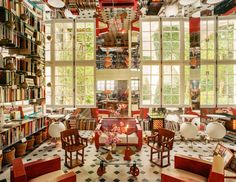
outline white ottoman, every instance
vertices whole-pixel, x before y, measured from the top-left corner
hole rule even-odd
[[[219,139],[223,138],[226,134],[226,129],[221,123],[217,122],[213,122],[209,123],[206,127],[206,132],[209,137],[213,139]]]
[[[66,129],[65,125],[61,122],[54,122],[52,123],[51,123],[48,130],[49,134],[52,138],[60,138],[60,132],[65,130]]]
[[[185,122],[181,124],[180,129],[180,134],[186,139],[193,139],[197,136],[198,132],[198,130],[196,126],[190,122]]]

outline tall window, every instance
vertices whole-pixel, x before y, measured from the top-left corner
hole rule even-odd
[[[218,85],[218,89],[217,96],[218,100],[217,100],[219,105],[235,105],[236,101],[236,64],[233,65],[231,64],[227,65],[219,65],[218,68],[218,82],[217,80]]]
[[[160,103],[160,75],[159,66],[157,65],[144,65],[142,68],[142,104],[145,105],[159,105]]]
[[[201,60],[214,60],[215,58],[215,20],[211,19],[201,19],[200,25],[201,33],[200,39],[201,39],[200,45],[201,47]]]
[[[181,81],[180,77],[184,74],[180,72],[185,69],[180,69],[181,65],[185,58],[183,50],[184,50],[184,44],[185,38],[189,40],[189,32],[181,31],[181,25],[187,28],[189,24],[184,22],[184,20],[182,19],[163,18],[163,19],[146,18],[141,21],[142,29],[142,81],[141,85],[142,93],[142,97],[141,105],[150,106],[175,105],[181,105],[182,100],[180,94],[181,93],[180,88]],[[189,43],[185,45],[188,50],[189,47]]]
[[[75,43],[76,51],[76,60],[94,60],[94,45],[95,47],[94,40],[94,23],[92,22],[88,22],[84,23],[76,23],[76,45]]]
[[[217,104],[220,105],[236,105],[236,21],[235,16],[229,16],[225,17],[218,17],[218,50],[218,54],[217,85]]]
[[[213,65],[201,65],[200,76],[200,91],[201,89],[200,97],[200,101],[201,105],[206,105],[211,106],[215,104],[215,66]]]
[[[163,60],[171,61],[172,60],[180,60],[180,21],[176,21],[164,20],[162,26],[162,31],[163,37],[162,41],[163,49]]]
[[[53,94],[51,96],[51,103],[47,102],[49,104],[59,106],[61,105],[66,106],[76,106],[80,107],[93,106],[95,105],[95,63],[94,48],[95,42],[94,38],[95,30],[94,25],[95,25],[93,20],[86,21],[66,20],[56,20],[52,21],[46,22],[46,50],[49,51],[45,54],[48,67],[51,67],[51,77],[55,79],[51,79],[52,85],[51,89]]]
[[[160,45],[160,30],[159,21],[154,21],[154,20],[152,21],[146,21],[142,23],[142,52],[143,60],[159,60],[161,59],[160,50],[161,50]]]
[[[94,67],[92,66],[80,66],[76,67],[76,105],[93,105],[95,101],[94,84]]]
[[[73,105],[73,76],[72,67],[68,67],[62,66],[64,67],[56,67],[55,70],[55,104],[58,105]]]
[[[72,22],[68,23],[58,22],[60,23],[55,23],[55,61],[72,61],[73,57],[72,51],[73,49],[73,24]]]
[[[185,65],[184,68],[184,105],[190,105],[190,67],[189,65]]]
[[[236,60],[236,22],[235,18],[233,19],[220,19],[218,23],[218,59],[223,61],[228,60]]]
[[[163,105],[179,105],[180,103],[180,66],[176,65],[164,65],[163,68],[163,87],[163,94],[162,92],[163,98]]]

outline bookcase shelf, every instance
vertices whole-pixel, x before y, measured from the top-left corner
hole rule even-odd
[[[0,0],[0,47],[8,51],[2,56],[4,60],[0,60],[0,110],[3,110],[6,118],[0,116],[0,150],[5,150],[19,142],[24,138],[31,136],[44,129],[47,128],[47,121],[45,113],[45,69],[44,34],[43,11],[28,1],[14,0]],[[1,120],[7,118],[11,118],[6,123]],[[4,126],[2,126],[1,122],[3,122]]]

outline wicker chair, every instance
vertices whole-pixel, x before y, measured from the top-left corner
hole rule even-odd
[[[160,128],[156,134],[148,137],[148,146],[152,148],[151,149],[150,161],[155,164],[161,167],[165,167],[170,165],[170,149],[171,151],[173,147],[174,137],[175,133],[173,131],[162,128]],[[154,161],[153,158],[153,154],[157,154],[156,153],[158,154],[158,162]],[[167,158],[167,164],[164,165],[163,162],[164,158]]]
[[[65,166],[67,166],[69,168],[73,168],[77,166],[85,164],[84,163],[84,148],[88,145],[87,140],[87,138],[84,138],[79,135],[79,131],[76,129],[69,129],[61,132],[61,137],[62,147],[65,151]],[[73,152],[76,152],[76,159],[73,159],[72,156]],[[78,155],[82,156],[81,157],[81,160],[78,159]],[[69,159],[69,163],[68,164],[67,159]],[[79,152],[80,151],[82,152]]]

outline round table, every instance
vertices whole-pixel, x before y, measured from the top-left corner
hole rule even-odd
[[[51,123],[48,130],[49,135],[53,138],[59,138],[60,136],[60,132],[65,130],[66,128],[64,124],[61,122],[57,120],[64,118],[65,115],[60,114],[56,114],[54,115],[48,115],[47,117],[51,119],[52,120],[53,120],[55,121]]]
[[[227,116],[222,115],[212,114],[208,114],[207,117],[209,117],[213,119],[213,122],[210,122],[206,127],[206,132],[209,137],[213,139],[222,139],[226,134],[226,129],[223,125],[223,124],[217,121],[217,120],[221,118],[225,118]]]

